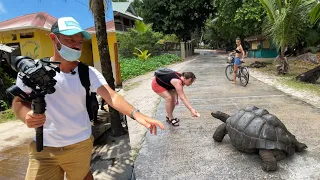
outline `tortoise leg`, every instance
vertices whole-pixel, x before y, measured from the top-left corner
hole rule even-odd
[[[292,136],[292,142],[293,142],[295,146],[295,150],[298,152],[302,152],[303,150],[307,148],[307,145],[298,141],[295,137],[296,136]]]
[[[279,161],[286,158],[287,156],[283,151],[279,150],[273,150],[274,155],[277,161]]]
[[[263,162],[262,169],[265,171],[275,171],[277,168],[277,162],[275,156],[273,152],[273,150],[259,150],[259,154]]]
[[[224,137],[227,133],[226,127],[226,123],[222,123],[224,124],[219,125],[214,134],[213,137],[214,140],[220,142],[222,141]]]

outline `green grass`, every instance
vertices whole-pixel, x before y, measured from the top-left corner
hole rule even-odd
[[[320,96],[320,84],[313,84],[301,82],[295,81],[295,79],[286,79],[281,81],[284,85],[286,85],[291,88],[294,89],[301,91],[308,91],[315,94],[315,96]]]
[[[145,61],[142,61],[137,58],[126,58],[120,59],[120,68],[122,80],[124,81],[146,73],[152,71],[156,70],[157,68],[172,64],[176,62],[181,61],[181,59],[179,56],[172,54],[163,54],[163,55],[151,57]]]
[[[3,111],[0,112],[0,123],[8,122],[9,121],[16,120],[16,118],[12,110],[10,109]]]
[[[290,69],[289,73],[285,75],[281,75],[281,76],[286,77],[295,77],[300,74],[305,72],[316,67],[317,65],[312,63],[300,60],[289,60]],[[271,74],[276,74],[276,65],[280,64],[277,62],[272,62],[272,63],[267,65],[267,67],[259,68],[257,70],[265,72]]]
[[[279,82],[289,87],[298,91],[307,91],[311,93],[313,93],[318,96],[320,96],[320,84],[313,84],[296,81],[295,78],[296,76],[316,67],[318,65],[313,63],[300,60],[289,60],[290,68],[290,70],[288,74],[278,76],[280,77]],[[275,63],[273,62],[272,64],[268,64],[267,67],[254,69],[256,70],[264,72],[268,74],[276,75],[276,68],[277,62]]]

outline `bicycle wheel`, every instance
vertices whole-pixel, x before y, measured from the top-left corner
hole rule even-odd
[[[233,66],[229,64],[226,68],[225,70],[225,74],[228,80],[231,81],[233,80],[234,70]]]
[[[240,83],[244,88],[248,83],[249,79],[249,75],[248,71],[244,68],[241,68],[239,74],[240,72]]]
[[[247,76],[247,80],[249,81],[249,69],[246,67],[242,67],[241,70],[241,72]]]

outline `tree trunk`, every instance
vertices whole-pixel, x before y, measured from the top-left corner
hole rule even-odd
[[[296,79],[298,81],[300,81],[308,83],[316,84],[317,81],[320,77],[320,66],[318,66],[314,68],[297,76]]]
[[[105,13],[104,4],[104,0],[92,0],[92,10],[94,17],[94,21],[97,40],[98,44],[98,48],[101,65],[102,71],[102,73],[108,83],[109,86],[114,90],[115,90],[115,86],[113,74],[111,61],[108,46],[107,35],[106,26]],[[120,116],[119,112],[114,109],[110,106],[109,105],[109,109],[111,121],[111,127],[112,135],[115,136],[120,136],[124,134],[125,134],[125,132],[123,128],[120,120]]]

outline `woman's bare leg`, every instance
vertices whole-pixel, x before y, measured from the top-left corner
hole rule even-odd
[[[174,98],[175,97],[172,97],[170,93],[167,91],[163,91],[165,92],[157,93],[157,94],[163,98],[165,99],[166,103],[165,102],[165,107],[167,114],[167,115],[169,119],[173,119],[173,114],[172,114],[174,107],[173,103],[172,102]]]
[[[171,114],[172,112],[172,115],[175,108],[176,104],[176,103],[178,99],[177,98],[177,94],[175,90],[170,90],[169,92],[172,98],[172,108],[173,106]]]
[[[236,83],[236,79],[238,66],[236,65],[234,65],[234,79],[232,83],[235,84]]]

